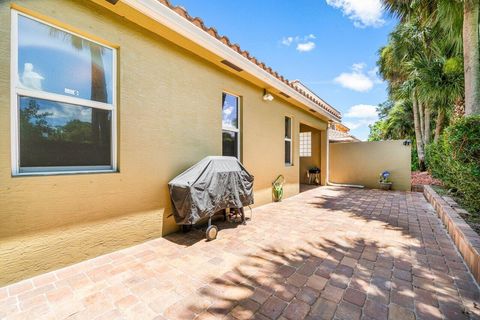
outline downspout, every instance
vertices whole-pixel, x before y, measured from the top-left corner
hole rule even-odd
[[[361,185],[347,184],[341,184],[330,182],[330,166],[329,145],[329,127],[327,124],[326,135],[326,185],[328,186],[343,187],[358,188],[362,189],[365,187]]]

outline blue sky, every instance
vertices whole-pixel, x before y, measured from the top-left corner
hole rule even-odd
[[[375,73],[378,49],[387,43],[387,39],[396,22],[382,12],[379,0],[297,0],[293,1],[263,0],[245,0],[239,1],[217,0],[172,0],[173,4],[185,7],[192,16],[199,16],[207,25],[216,27],[219,33],[228,36],[233,43],[237,43],[256,57],[290,80],[299,79],[322,98],[343,113],[343,122],[352,129],[352,133],[361,139],[368,138],[368,124],[375,121],[376,115],[374,107],[386,99],[386,85],[379,80]]]

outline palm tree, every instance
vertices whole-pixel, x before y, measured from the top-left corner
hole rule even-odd
[[[434,25],[443,31],[444,39],[456,42],[463,48],[464,70],[465,115],[480,114],[480,68],[479,33],[479,16],[480,0],[382,0],[386,10],[396,17],[400,19],[401,23],[407,21],[413,15],[420,19],[424,24]]]
[[[429,51],[428,47],[432,40],[431,38],[432,34],[430,29],[420,24],[419,19],[411,19],[398,25],[390,35],[389,42],[387,46],[381,49],[378,63],[380,75],[389,83],[389,94],[393,100],[409,100],[412,106],[413,120],[414,125],[416,146],[418,154],[419,166],[422,170],[425,168],[425,145],[429,143],[430,137],[430,119],[431,107],[427,100],[423,99],[417,88],[420,84],[418,65],[416,62],[418,55]]]
[[[108,102],[108,97],[107,86],[103,61],[104,49],[99,45],[82,38],[51,27],[50,34],[53,37],[60,38],[68,43],[78,51],[89,50],[91,65],[91,100],[103,102]],[[107,121],[108,113],[103,110],[92,108],[92,141],[99,146],[107,146],[110,142],[110,136],[111,126],[109,121]]]
[[[100,101],[104,102],[108,101],[107,96],[107,87],[103,62],[103,49],[98,45],[93,45],[89,45],[91,60],[91,99],[95,101]],[[111,128],[110,123],[108,120],[108,113],[94,108],[92,110],[92,133],[95,140],[100,146],[107,146],[110,142],[110,134]]]
[[[388,117],[385,120],[385,129],[384,133],[386,139],[403,139],[410,138],[414,136],[414,129],[412,125],[413,121],[412,102],[408,99],[402,99],[396,101],[393,106],[389,111]]]
[[[400,101],[408,101],[411,106],[410,112],[412,120],[420,169],[424,169],[425,154],[424,149],[429,144],[432,137],[432,128],[431,123],[434,118],[434,141],[437,141],[454,108],[459,109],[464,98],[463,56],[461,36],[463,4],[457,0],[384,0],[385,8],[401,21],[390,35],[388,45],[380,50],[378,64],[380,73],[384,79],[388,81],[389,97],[396,104]],[[377,131],[376,136],[388,137],[393,128],[399,125],[401,121],[398,116],[400,108],[395,108],[396,112],[390,111],[389,115],[379,124],[373,128],[378,131],[384,130],[380,135]]]
[[[465,86],[465,115],[480,114],[480,62],[479,39],[479,12],[480,0],[464,0],[463,42]]]
[[[427,59],[421,56],[416,61],[419,79],[418,91],[423,100],[433,107],[433,111],[435,112],[437,117],[435,123],[435,134],[434,141],[437,142],[441,133],[443,127],[445,123],[445,117],[450,114],[456,105],[463,100],[463,94],[464,90],[463,83],[463,68],[460,57],[449,57],[438,51],[432,59]],[[426,124],[425,130],[428,129]],[[428,139],[425,143],[428,144]]]

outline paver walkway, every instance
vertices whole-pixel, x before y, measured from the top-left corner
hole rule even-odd
[[[229,319],[286,319],[442,319],[480,319],[479,290],[433,210],[420,193],[391,192],[323,187],[311,190],[281,202],[260,207],[253,211],[253,220],[246,226],[223,225],[216,241],[205,242],[201,231],[173,235],[110,254],[0,289],[0,318],[19,319],[214,319],[225,317]]]

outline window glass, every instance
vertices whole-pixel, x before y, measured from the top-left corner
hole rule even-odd
[[[31,19],[22,15],[18,15],[18,80],[17,87],[53,93],[95,101],[111,104],[113,96],[112,90],[113,82],[113,50],[72,34]]]
[[[84,166],[111,166],[111,111],[86,107],[28,97],[19,97],[20,159],[20,167]]]
[[[227,93],[223,93],[222,100],[222,128],[227,129],[238,129],[238,97],[231,95]]]
[[[285,117],[285,138],[291,139],[291,118],[287,117]]]
[[[291,154],[291,141],[289,141],[285,140],[285,164],[291,165],[290,164],[292,163]]]
[[[299,142],[300,148],[300,157],[310,157],[311,155],[311,143],[312,145],[311,138],[311,132],[300,132],[300,138]]]
[[[287,165],[291,165],[292,163],[292,131],[292,121],[290,117],[285,117],[285,139],[284,137],[285,143],[285,164]]]
[[[223,150],[222,155],[225,156],[230,156],[239,158],[238,157],[238,133],[236,132],[228,131],[224,130],[222,133]]]

